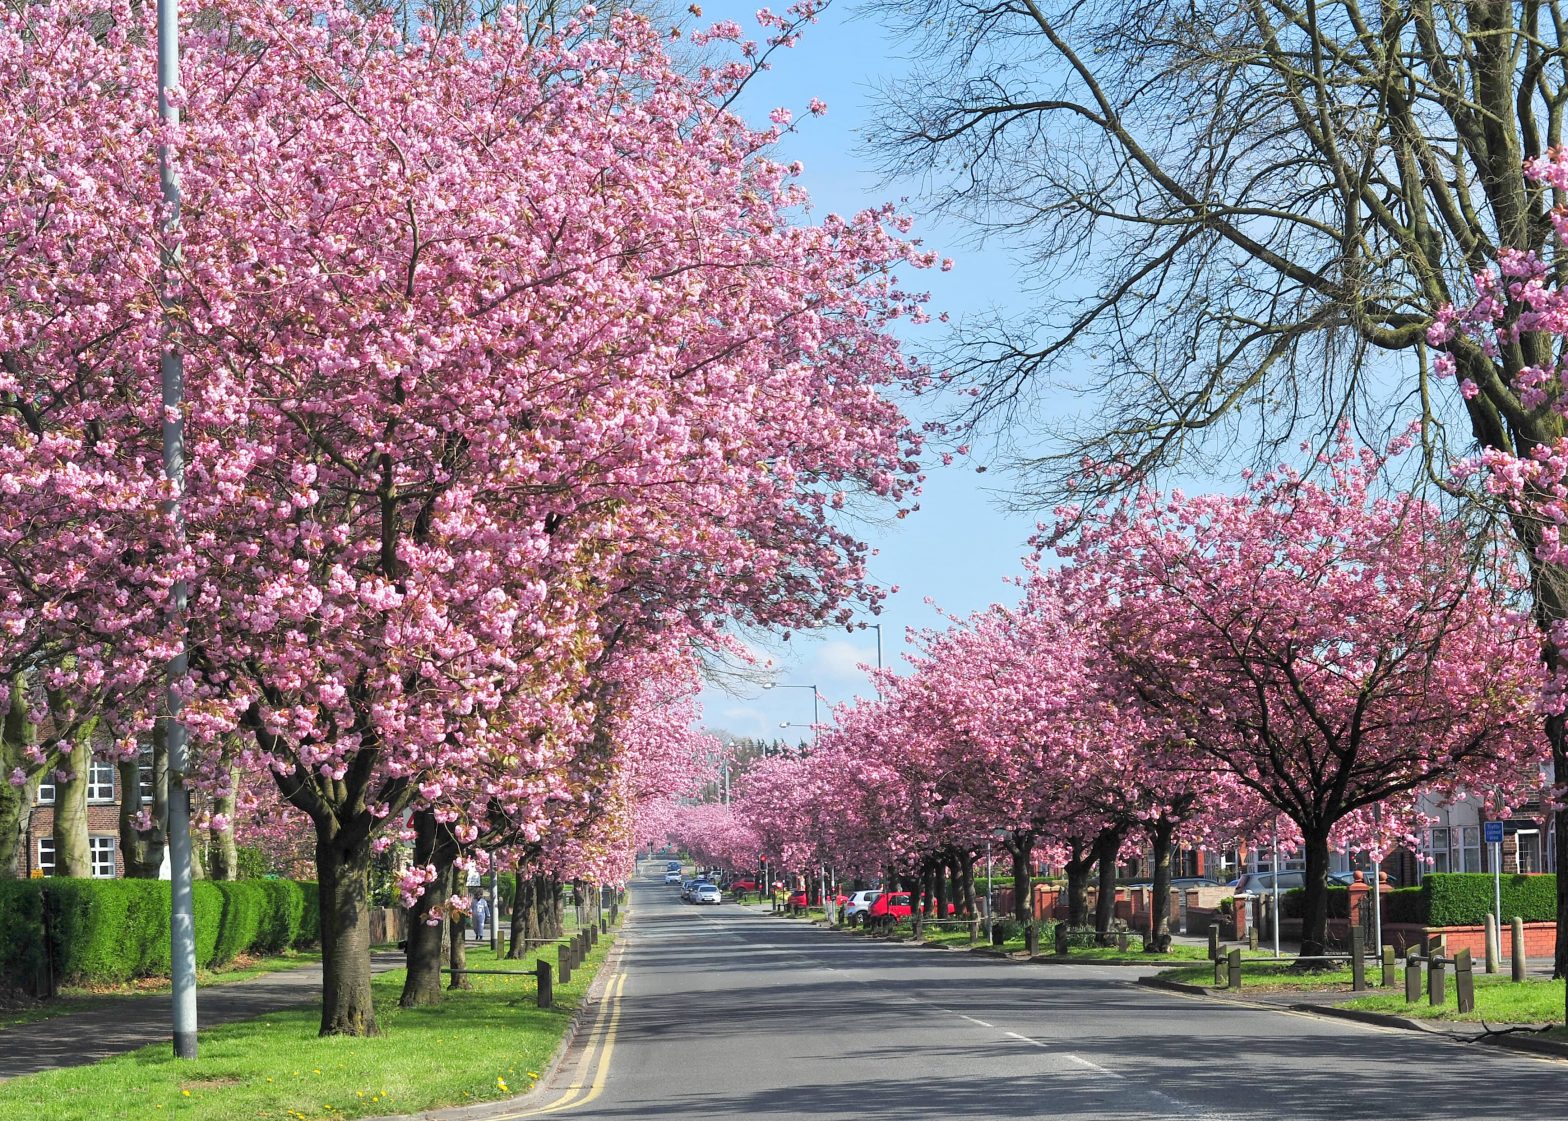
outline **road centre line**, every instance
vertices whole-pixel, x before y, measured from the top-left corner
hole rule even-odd
[[[494,1115],[490,1121],[515,1121],[585,1105],[602,1093],[607,1076],[621,1009],[621,996],[627,976],[623,970],[609,981],[594,1024],[577,1064],[573,1082],[566,1087],[561,1097],[547,1105],[510,1113]],[[592,1082],[584,1082],[591,1069],[593,1074]],[[597,1065],[593,1062],[597,1051]]]

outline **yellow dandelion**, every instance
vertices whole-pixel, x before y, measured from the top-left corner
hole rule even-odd
[[[182,1096],[187,1097],[191,1097],[191,1092],[188,1090],[182,1090],[181,1092]]]

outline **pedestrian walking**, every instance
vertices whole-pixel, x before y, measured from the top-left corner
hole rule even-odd
[[[490,905],[485,892],[480,891],[473,904],[473,914],[476,936],[476,940],[482,942],[486,940],[486,932],[490,916]]]

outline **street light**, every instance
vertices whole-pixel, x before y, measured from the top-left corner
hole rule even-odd
[[[764,684],[763,688],[768,691],[777,688],[786,688],[809,689],[813,695],[813,722],[811,726],[815,730],[820,724],[820,710],[819,706],[820,696],[816,684],[769,683]],[[802,726],[785,723],[781,723],[781,727]],[[818,738],[819,733],[814,731],[814,743]]]

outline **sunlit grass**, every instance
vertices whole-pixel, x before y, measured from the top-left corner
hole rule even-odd
[[[1456,990],[1452,973],[1447,978],[1445,1003],[1433,1007],[1424,991],[1419,1003],[1405,1003],[1401,971],[1400,989],[1394,994],[1383,993],[1350,1001],[1345,1007],[1396,1015],[1409,1018],[1474,1021],[1519,1024],[1561,1023],[1564,1018],[1564,981],[1532,978],[1516,984],[1504,976],[1477,975],[1475,979],[1475,1010],[1468,1013],[1458,1012]]]
[[[603,938],[569,984],[555,986],[555,1009],[537,1009],[534,977],[474,976],[472,991],[450,992],[439,1006],[404,1011],[396,1007],[404,973],[402,969],[377,976],[372,983],[381,1035],[372,1038],[318,1037],[319,1011],[313,1008],[279,1012],[201,1032],[199,1059],[180,1063],[164,1043],[87,1066],[63,1069],[0,1082],[0,1117],[47,1121],[102,1121],[108,1119],[177,1117],[182,1121],[233,1121],[255,1119],[298,1121],[411,1113],[435,1107],[511,1097],[529,1090],[556,1047],[611,942]],[[495,962],[488,948],[468,949],[471,968],[532,969],[535,960]],[[546,946],[546,959],[554,963],[555,947]]]

